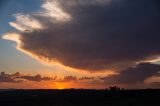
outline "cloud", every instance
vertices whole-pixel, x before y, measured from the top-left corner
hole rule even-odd
[[[65,76],[62,81],[66,82],[73,81],[77,81],[77,77],[75,76]]]
[[[40,81],[55,80],[56,78],[57,77],[53,78],[47,77],[42,77],[42,76],[38,74],[34,76],[25,75],[27,76],[21,76],[17,78],[28,80],[31,81],[41,82]]]
[[[20,76],[20,73],[16,72],[18,73],[12,74],[6,74],[5,72],[1,72],[0,77],[0,83],[4,82],[7,83],[19,83],[23,81],[21,80],[15,80],[17,79],[15,78]]]
[[[83,81],[81,82],[86,81],[92,81],[96,78],[92,77],[89,77],[85,76],[81,77],[73,76],[69,75],[71,76],[64,76],[64,78],[59,81],[66,82],[72,81],[75,82],[80,82]]]
[[[24,75],[18,72],[17,72],[13,74],[6,74],[5,72],[1,72],[0,77],[0,83],[19,83],[25,81],[23,80],[33,81],[40,82],[41,81],[56,80],[57,77],[52,78],[50,77],[42,77],[42,76],[38,74],[34,76],[32,75]]]
[[[152,86],[157,87],[159,89],[160,86],[160,82],[152,82]]]
[[[10,25],[18,30],[19,32],[9,33],[8,37],[2,37],[9,40],[19,41],[17,48],[22,51],[42,61],[52,63],[56,62],[73,68],[86,70],[94,72],[98,70],[108,70],[112,69],[121,70],[129,67],[134,65],[139,62],[156,59],[160,53],[160,41],[159,43],[160,35],[160,13],[159,15],[160,8],[160,4],[158,0],[94,0],[92,1],[88,0],[84,1],[80,0],[45,0],[42,6],[43,10],[37,13],[25,14],[19,14],[15,15],[17,21],[13,22],[10,22]],[[18,34],[19,38],[15,40],[13,34]]]
[[[80,80],[94,80],[94,77],[82,77],[80,78],[78,79]]]
[[[153,77],[154,76],[160,76],[160,74],[158,73],[160,70],[160,65],[153,64],[149,63],[141,63],[133,67],[131,67],[122,71],[121,72],[121,73],[117,75],[113,75],[106,77],[101,78],[101,80],[104,80],[106,84],[133,84],[131,85],[139,83],[142,84],[144,84],[145,80],[147,80],[149,78],[150,80],[152,76],[153,78],[152,77],[152,82],[159,81],[154,79],[156,79],[160,78],[160,77]],[[151,80],[147,81],[145,82],[149,82],[150,81],[151,84]]]
[[[160,84],[160,73],[157,74],[152,76],[148,78],[144,81],[146,84],[150,84],[155,85],[157,84],[157,86],[159,82]]]
[[[17,14],[13,16],[17,17],[16,18],[16,22],[10,22],[9,24],[13,27],[14,27],[18,30],[23,32],[24,31],[29,30],[30,31],[38,29],[42,29],[42,26],[40,22],[33,17],[29,15]]]

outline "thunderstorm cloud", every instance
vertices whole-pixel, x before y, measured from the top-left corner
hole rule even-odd
[[[57,62],[63,65],[78,69],[93,71],[113,69],[122,70],[141,62],[147,61],[151,61],[158,58],[160,54],[160,4],[159,0],[83,0],[45,0],[42,6],[42,10],[36,13],[25,14],[15,13],[16,21],[8,23],[13,27],[17,29],[17,32],[9,32],[3,35],[4,39],[12,40],[17,42],[17,49],[22,51],[42,61],[51,63]]]

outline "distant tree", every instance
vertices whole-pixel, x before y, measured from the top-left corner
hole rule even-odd
[[[112,91],[117,91],[121,90],[120,87],[115,86],[111,86],[108,88]]]

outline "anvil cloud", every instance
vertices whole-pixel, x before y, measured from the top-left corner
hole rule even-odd
[[[60,63],[65,66],[68,66],[73,68],[87,70],[92,71],[113,69],[120,70],[134,65],[140,62],[156,59],[160,54],[160,9],[160,5],[159,0],[84,0],[45,0],[42,6],[43,10],[39,11],[41,12],[26,14],[15,14],[16,20],[15,22],[10,22],[10,25],[18,30],[17,32],[9,32],[3,36],[4,39],[13,40],[17,42],[17,48],[22,51],[29,54],[38,59],[47,62],[56,62]]]

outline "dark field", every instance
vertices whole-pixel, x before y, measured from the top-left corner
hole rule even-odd
[[[160,90],[150,90],[152,89],[144,90],[97,90],[75,90],[72,89],[68,90],[16,90],[0,91],[0,106],[120,106],[118,105],[127,106],[160,106]]]

